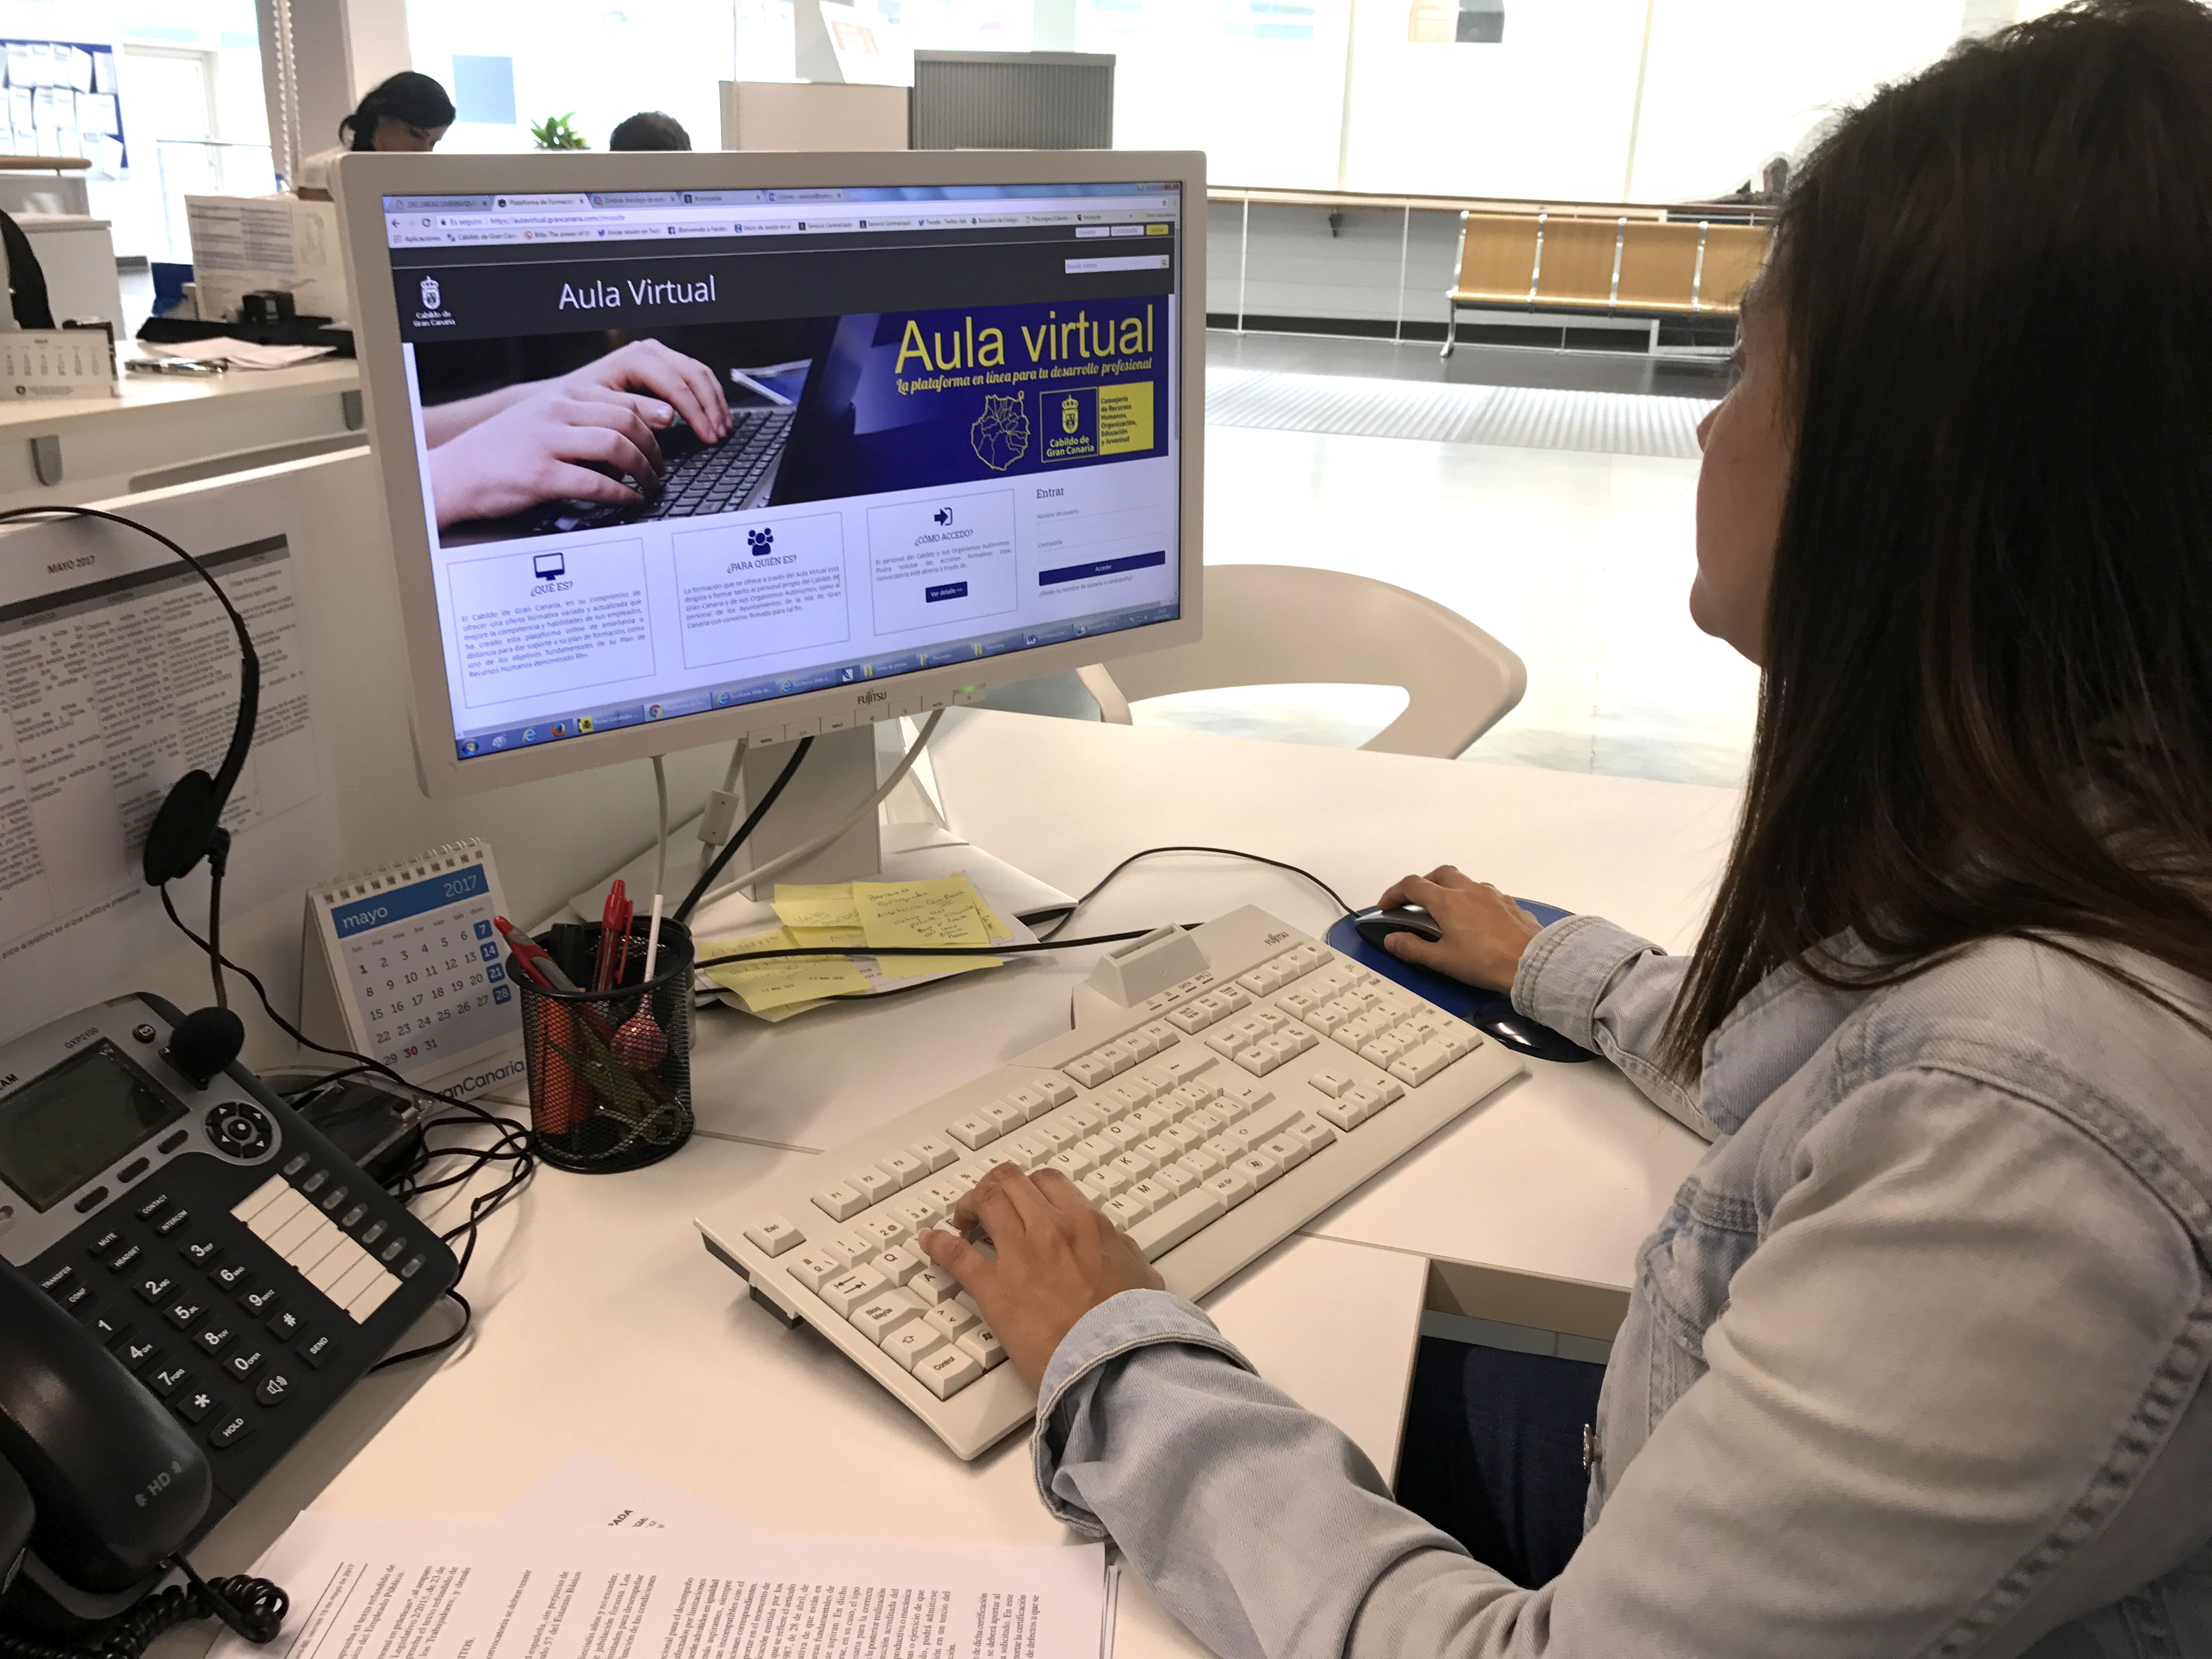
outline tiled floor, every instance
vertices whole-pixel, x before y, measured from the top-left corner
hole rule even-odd
[[[1461,612],[1509,644],[1528,664],[1529,687],[1522,703],[1468,751],[1467,758],[1729,786],[1741,782],[1751,739],[1757,672],[1689,622],[1685,601],[1694,564],[1694,459],[1214,426],[1207,429],[1206,562],[1305,564],[1357,572],[1422,592]],[[1395,689],[1281,686],[1156,700],[1138,708],[1139,720],[1348,746],[1363,742],[1394,718],[1404,698]],[[1216,358],[1297,372],[1375,376],[1413,368],[1425,349],[1352,342],[1293,342],[1273,354],[1218,333],[1211,342]],[[1498,383],[1540,386],[1548,366],[1576,390],[1617,392],[1593,366],[1560,354],[1488,351],[1518,376]],[[1095,706],[1070,679],[1008,689],[994,703],[1095,717]],[[1709,374],[1669,391],[1710,398],[1720,390]]]

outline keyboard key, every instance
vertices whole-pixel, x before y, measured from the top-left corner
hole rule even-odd
[[[925,1267],[905,1283],[904,1288],[928,1307],[934,1308],[949,1302],[959,1293],[960,1288],[957,1280],[942,1268],[932,1265]]]
[[[1004,1155],[1026,1170],[1033,1170],[1048,1161],[1057,1150],[1050,1139],[1034,1132],[1025,1132],[1006,1143]]]
[[[878,1346],[900,1328],[910,1322],[919,1322],[922,1311],[915,1299],[901,1291],[882,1291],[860,1303],[848,1316],[849,1322]]]
[[[1256,1190],[1271,1184],[1283,1174],[1281,1162],[1263,1151],[1255,1149],[1246,1152],[1231,1162],[1231,1168],[1251,1182]]]
[[[1287,1133],[1279,1133],[1261,1146],[1257,1150],[1275,1159],[1282,1170],[1286,1171],[1303,1163],[1310,1154],[1310,1150],[1301,1139]]]
[[[1156,1097],[1157,1090],[1134,1078],[1127,1078],[1115,1082],[1100,1092],[1099,1097],[1109,1111],[1119,1113],[1130,1112],[1147,1105]]]
[[[843,1184],[860,1193],[867,1204],[872,1206],[894,1195],[901,1189],[901,1184],[896,1177],[878,1168],[869,1167],[853,1172]],[[839,1215],[840,1221],[847,1218]]]
[[[979,1113],[964,1117],[949,1127],[949,1134],[963,1146],[974,1150],[998,1139],[1000,1132],[998,1124],[988,1115]]]
[[[1284,1133],[1304,1144],[1308,1156],[1334,1142],[1336,1136],[1330,1129],[1319,1123],[1302,1118]]]
[[[836,1221],[848,1220],[867,1207],[869,1200],[857,1188],[841,1182],[812,1194],[812,1203]]]
[[[1179,1196],[1200,1185],[1200,1177],[1177,1161],[1164,1164],[1148,1179],[1158,1184],[1168,1196]]]
[[[914,1157],[933,1173],[945,1169],[959,1161],[959,1152],[948,1139],[937,1136],[921,1138],[908,1148],[908,1154]]]
[[[1224,1170],[1208,1177],[1202,1184],[1202,1189],[1220,1200],[1226,1208],[1233,1208],[1250,1197],[1259,1188],[1243,1172],[1234,1170]]]
[[[1055,1170],[1072,1182],[1079,1183],[1097,1168],[1097,1160],[1077,1146],[1065,1150],[1047,1161],[1046,1167]]]
[[[931,1309],[925,1317],[926,1321],[945,1336],[948,1340],[955,1340],[981,1322],[979,1315],[960,1298],[945,1302]]]
[[[902,1243],[912,1236],[913,1229],[899,1218],[886,1212],[878,1212],[861,1221],[855,1231],[875,1241],[875,1249],[878,1251]]]
[[[927,1166],[920,1159],[905,1152],[888,1155],[878,1160],[877,1167],[896,1181],[902,1190],[924,1178],[928,1173]]]
[[[978,1115],[989,1119],[997,1127],[997,1133],[1001,1136],[1010,1134],[1020,1129],[1027,1122],[1027,1115],[1021,1109],[1002,1099],[992,1103],[982,1108]]]
[[[1121,1153],[1101,1168],[1106,1170],[1117,1172],[1125,1178],[1125,1183],[1138,1181],[1149,1175],[1158,1165],[1158,1161],[1133,1149]]]
[[[842,1317],[849,1317],[854,1310],[886,1288],[885,1281],[871,1269],[859,1267],[823,1283],[818,1293],[823,1300]]]
[[[1349,1131],[1365,1121],[1370,1112],[1352,1098],[1325,1100],[1316,1109],[1320,1117],[1340,1130]]]
[[[920,1363],[946,1346],[948,1341],[939,1331],[922,1319],[915,1318],[902,1325],[890,1334],[882,1342],[884,1352],[907,1370],[915,1370]]]
[[[772,1259],[805,1242],[805,1236],[797,1227],[781,1215],[766,1217],[744,1229],[744,1236]]]
[[[1149,1260],[1157,1260],[1227,1212],[1228,1200],[1202,1186],[1159,1206],[1129,1231],[1133,1241]]]
[[[866,1265],[880,1276],[890,1285],[902,1287],[927,1265],[923,1258],[903,1245],[893,1247],[869,1259]]]
[[[994,1369],[1006,1360],[1005,1350],[988,1325],[979,1324],[962,1335],[954,1345],[957,1350],[966,1353],[981,1364],[986,1371]]]
[[[1101,1087],[1112,1079],[1115,1069],[1110,1062],[1091,1054],[1085,1054],[1066,1062],[1062,1068],[1067,1076],[1086,1089]]]
[[[1179,1160],[1180,1166],[1199,1176],[1202,1180],[1219,1173],[1227,1166],[1228,1157],[1214,1149],[1212,1142],[1188,1152]]]
[[[1392,1075],[1409,1086],[1421,1086],[1452,1063],[1452,1057],[1443,1048],[1431,1042],[1423,1042],[1409,1048],[1395,1058],[1388,1067]]]
[[[940,1401],[948,1399],[984,1375],[984,1367],[976,1358],[956,1346],[946,1344],[930,1353],[914,1367],[915,1376]]]
[[[809,1290],[818,1293],[825,1282],[844,1273],[849,1264],[819,1246],[802,1249],[790,1259],[787,1267],[793,1277]]]
[[[1079,1193],[1094,1206],[1103,1206],[1117,1194],[1116,1176],[1111,1171],[1097,1170],[1082,1177],[1075,1183]]]
[[[1117,1226],[1126,1230],[1149,1214],[1152,1206],[1126,1190],[1100,1206],[1103,1214]]]
[[[1176,1030],[1186,1035],[1194,1035],[1212,1024],[1218,1017],[1213,1011],[1197,1002],[1193,1002],[1170,1012],[1165,1018]]]
[[[1065,1106],[1077,1098],[1076,1091],[1063,1079],[1055,1074],[1047,1073],[1039,1076],[1033,1085],[1045,1098],[1049,1107]]]
[[[891,1205],[890,1213],[917,1233],[937,1224],[949,1206],[924,1196],[917,1194],[902,1197]]]
[[[1024,1121],[1032,1121],[1052,1109],[1043,1092],[1033,1087],[1025,1086],[1011,1091],[1004,1098],[1006,1103],[1022,1111]]]
[[[1068,1105],[1060,1114],[1059,1121],[1065,1123],[1082,1135],[1095,1133],[1105,1122],[1105,1115],[1097,1109],[1087,1104]]]
[[[1127,1044],[1117,1039],[1106,1042],[1092,1051],[1092,1058],[1109,1064],[1116,1076],[1138,1063],[1139,1057]]]
[[[840,1257],[842,1265],[848,1267],[862,1261],[883,1248],[881,1243],[854,1229],[836,1236],[822,1246],[825,1253]]]

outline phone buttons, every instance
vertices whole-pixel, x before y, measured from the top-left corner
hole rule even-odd
[[[246,1161],[268,1153],[274,1143],[273,1127],[266,1114],[259,1107],[246,1102],[230,1102],[211,1109],[205,1120],[208,1133],[218,1151],[227,1156]]]
[[[174,1285],[174,1280],[165,1275],[157,1274],[142,1278],[135,1287],[136,1292],[148,1305],[158,1305],[167,1297]]]
[[[143,1254],[142,1247],[136,1243],[130,1243],[106,1261],[106,1265],[111,1271],[119,1273],[126,1271],[137,1262]]]
[[[220,1353],[233,1340],[234,1333],[227,1326],[216,1325],[200,1332],[194,1340],[204,1352],[212,1355]]]
[[[273,1286],[265,1286],[258,1290],[249,1291],[240,1297],[240,1303],[252,1316],[264,1318],[277,1313],[282,1305],[281,1298]]]
[[[267,1321],[267,1328],[276,1340],[289,1343],[301,1334],[303,1329],[302,1323],[296,1315],[289,1311],[279,1311]]]
[[[149,1339],[127,1338],[112,1345],[111,1349],[127,1368],[136,1373],[157,1356],[157,1346]]]
[[[210,1390],[188,1384],[172,1401],[172,1409],[187,1422],[197,1424],[205,1419],[216,1406],[216,1397]]]
[[[334,1340],[326,1335],[313,1336],[302,1343],[299,1351],[301,1357],[312,1366],[320,1368],[335,1357]]]
[[[228,1417],[208,1435],[208,1443],[213,1449],[222,1449],[234,1445],[252,1433],[252,1425],[243,1414]]]
[[[255,1400],[264,1407],[274,1407],[288,1397],[291,1386],[289,1379],[281,1373],[272,1373],[264,1378],[255,1391]]]
[[[182,1365],[165,1364],[157,1367],[146,1376],[144,1384],[157,1396],[165,1398],[173,1394],[187,1381],[188,1374]]]
[[[202,1305],[194,1301],[185,1300],[173,1304],[164,1310],[164,1317],[179,1330],[186,1330],[198,1322],[204,1310]]]
[[[260,1350],[253,1349],[235,1353],[226,1362],[227,1367],[233,1375],[242,1380],[249,1378],[258,1370],[265,1357]]]

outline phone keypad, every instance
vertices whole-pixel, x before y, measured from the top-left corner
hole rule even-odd
[[[234,1498],[318,1414],[349,1376],[345,1363],[362,1325],[427,1263],[417,1234],[382,1192],[297,1150],[240,1202],[228,1170],[222,1188],[204,1182],[190,1160],[173,1167],[162,1191],[140,1191],[98,1212],[77,1237],[29,1267],[39,1284],[212,1451],[233,1455],[215,1463],[219,1491]]]

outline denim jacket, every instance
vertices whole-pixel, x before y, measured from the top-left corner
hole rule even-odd
[[[2058,950],[2014,940],[1986,942],[1899,986],[1838,992],[1789,969],[1758,986],[1710,1040],[1698,1089],[1673,1085],[1649,1060],[1687,963],[1592,916],[1547,927],[1523,956],[1515,1004],[1613,1060],[1656,1103],[1713,1143],[1637,1260],[1631,1308],[1606,1374],[1583,1547],[1552,1585],[1518,1589],[1390,1499],[1383,1480],[1346,1437],[1265,1384],[1195,1307],[1158,1291],[1125,1292],[1090,1313],[1061,1344],[1045,1376],[1033,1449],[1041,1496],[1071,1526],[1115,1539],[1165,1604],[1228,1659],[1511,1656],[1556,1659],[1890,1659],[1917,1655],[2079,1659],[2212,1657],[2212,1042],[2178,1014]],[[2135,957],[2126,966],[2202,1019],[2205,987]]]

